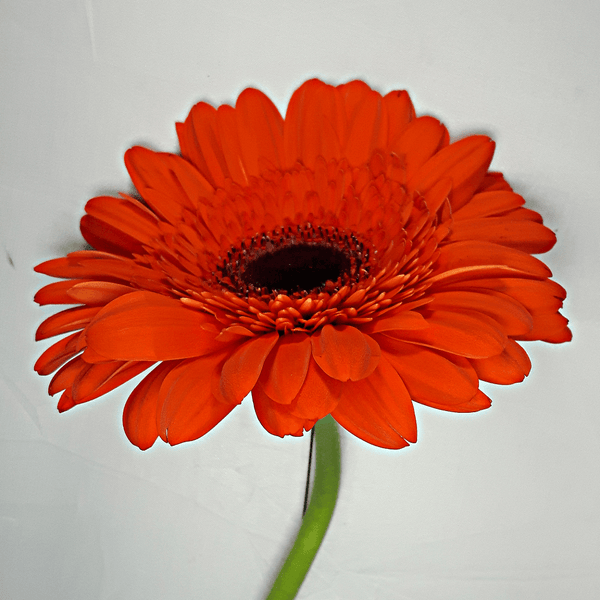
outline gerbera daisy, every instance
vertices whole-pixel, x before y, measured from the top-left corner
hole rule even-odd
[[[58,405],[60,412],[100,396],[151,368],[127,399],[124,412],[124,429],[131,442],[145,450],[159,437],[172,445],[195,439],[207,433],[251,392],[257,417],[267,431],[277,436],[300,435],[329,413],[344,428],[370,444],[397,449],[417,440],[413,402],[448,411],[471,412],[489,407],[490,399],[479,389],[479,380],[506,385],[521,381],[530,371],[530,360],[519,342],[533,340],[561,343],[571,338],[566,319],[558,312],[566,293],[535,254],[550,250],[556,237],[499,174],[488,171],[495,144],[486,136],[471,136],[450,144],[447,128],[431,116],[417,117],[407,92],[398,90],[382,96],[359,80],[336,87],[311,79],[293,94],[284,120],[267,96],[254,88],[243,91],[234,107],[195,104],[185,122],[177,124],[181,156],[135,147],[126,152],[125,163],[139,196],[97,197],[87,203],[80,231],[93,248],[42,263],[35,270],[64,280],[43,287],[34,298],[41,304],[77,304],[43,321],[36,334],[38,340],[69,333],[46,350],[34,365],[39,374],[53,374],[48,393],[62,392]]]

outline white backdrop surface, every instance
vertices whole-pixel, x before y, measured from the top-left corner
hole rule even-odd
[[[159,150],[176,151],[175,121],[184,119],[194,102],[232,103],[245,86],[259,87],[284,111],[293,89],[314,75],[335,84],[359,77],[381,92],[407,88],[419,112],[440,117],[455,138],[476,132],[489,134],[498,144],[492,168],[501,171],[559,237],[556,247],[544,258],[569,294],[564,311],[571,321],[575,341],[562,346],[528,344],[534,370],[522,385],[484,388],[494,401],[492,409],[474,415],[455,415],[417,407],[419,443],[402,451],[378,450],[342,432],[343,472],[339,503],[326,539],[298,598],[305,600],[454,600],[595,599],[600,597],[600,460],[599,337],[600,260],[598,251],[600,139],[600,4],[589,1],[332,1],[327,2],[153,0],[3,0],[0,4],[0,334],[0,599],[13,600],[263,599],[299,524],[309,438],[279,440],[261,429],[248,399],[203,439],[171,449],[160,441],[146,453],[128,444],[121,426],[122,407],[130,386],[61,415],[31,366],[46,345],[32,341],[37,324],[56,309],[36,307],[31,298],[49,280],[31,271],[38,262],[84,247],[77,226],[87,198],[131,188],[121,158],[126,147],[141,143]]]

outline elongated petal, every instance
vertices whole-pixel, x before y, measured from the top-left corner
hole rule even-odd
[[[46,319],[38,328],[36,332],[36,339],[37,341],[49,338],[60,334],[82,329],[87,326],[90,322],[100,311],[100,307],[77,307],[62,311]]]
[[[243,399],[254,387],[260,375],[265,360],[279,339],[278,333],[275,332],[251,339],[240,346],[233,352],[224,365],[221,377],[219,389],[222,396],[229,404],[239,404]]]
[[[393,338],[470,358],[484,358],[501,354],[507,342],[506,336],[492,319],[484,315],[463,314],[445,311],[435,311],[427,319],[429,325],[427,329],[411,331],[392,331],[385,334]]]
[[[480,379],[491,383],[507,385],[522,381],[529,373],[531,369],[531,363],[527,354],[523,348],[513,340],[509,340],[503,352],[496,356],[484,359],[471,359],[471,363]]]
[[[368,378],[355,382],[347,382],[344,386],[338,406],[331,414],[340,425],[358,437],[371,444],[385,448],[396,449],[408,446],[407,442],[416,442],[417,430],[413,406],[408,392],[400,377],[383,355],[377,368]]]
[[[41,375],[47,375],[53,372],[64,364],[68,360],[78,354],[77,343],[81,332],[77,332],[65,337],[51,346],[39,357],[34,366],[34,370]]]
[[[382,349],[382,353],[398,373],[404,382],[413,400],[426,404],[432,402],[446,405],[459,404],[469,401],[476,393],[478,388],[478,379],[477,374],[467,359],[457,356],[453,357],[427,348],[419,348],[403,342],[380,336],[378,340]]]
[[[253,402],[256,414],[263,427],[270,433],[283,438],[286,434],[298,437],[303,435],[304,429],[308,430],[314,425],[314,421],[310,421],[296,416],[292,414],[290,405],[278,403],[274,401],[265,393],[259,383],[252,391]]]
[[[130,442],[143,450],[150,448],[159,436],[157,424],[158,420],[157,415],[160,409],[159,392],[163,381],[177,363],[165,362],[158,366],[139,383],[130,395],[125,405],[123,416],[123,423],[125,432]]]
[[[294,415],[309,420],[317,420],[324,417],[332,412],[338,404],[343,388],[343,383],[326,375],[318,366],[314,360],[310,360],[308,371],[302,387],[294,400],[291,410]]]
[[[491,401],[487,395],[480,390],[478,390],[476,394],[468,401],[460,404],[445,404],[442,402],[429,401],[421,403],[434,408],[450,412],[465,413],[475,412],[489,408],[491,405]]]
[[[356,381],[369,376],[376,369],[380,355],[380,351],[378,346],[371,337],[362,333],[357,329],[351,326],[327,325],[311,336],[312,352],[314,359],[321,369],[332,378],[342,381]]]
[[[223,354],[217,354],[184,361],[168,373],[161,384],[159,395],[160,412],[158,423],[159,433],[162,439],[172,445],[196,439],[204,435],[230,413],[236,405],[223,403],[212,394],[211,380],[219,376],[219,370],[224,358]]]
[[[180,301],[149,292],[140,291],[122,296],[104,307],[87,330],[86,334],[88,345],[99,354],[115,360],[172,360],[204,355],[223,347],[215,340],[215,335],[203,327],[214,320],[204,313],[185,307]]]
[[[309,336],[305,333],[298,333],[282,336],[265,361],[260,378],[260,382],[266,394],[275,401],[284,404],[289,404],[298,394],[307,375],[311,353],[311,344]]]

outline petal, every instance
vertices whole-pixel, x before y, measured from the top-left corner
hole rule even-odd
[[[523,348],[513,340],[508,340],[507,346],[502,353],[496,356],[484,359],[471,359],[471,363],[480,379],[492,383],[506,385],[521,382],[529,373],[531,369],[531,363],[527,354]]]
[[[311,421],[292,415],[289,405],[279,403],[274,401],[265,393],[260,384],[253,388],[252,393],[253,403],[257,417],[265,429],[270,433],[279,437],[290,435],[298,437],[303,435],[304,429],[308,430],[314,425],[314,421]]]
[[[508,191],[488,191],[479,193],[473,196],[470,201],[457,210],[453,212],[453,219],[456,221],[500,215],[514,209],[522,206],[525,202],[521,195]]]
[[[418,191],[422,196],[439,181],[444,178],[452,178],[453,186],[451,197],[451,205],[453,210],[457,210],[467,202],[479,186],[485,176],[493,155],[495,146],[494,142],[486,136],[471,136],[454,143],[441,150],[419,169],[409,181],[407,186],[410,191]]]
[[[276,331],[249,340],[237,348],[231,355],[225,363],[222,371],[219,390],[226,403],[239,404],[244,398],[255,386],[267,357],[279,339],[279,335]]]
[[[51,346],[39,357],[34,366],[34,370],[41,375],[47,375],[53,372],[78,353],[77,343],[81,334],[79,331],[65,337]]]
[[[468,401],[460,404],[448,404],[432,402],[432,401],[427,402],[427,406],[441,410],[452,412],[457,412],[464,413],[475,412],[489,408],[491,405],[491,400],[479,389],[476,394]]]
[[[316,362],[326,374],[335,379],[342,381],[352,380],[356,381],[369,376],[376,369],[380,355],[380,351],[376,342],[369,336],[352,326],[346,325],[332,325],[328,324],[311,336],[312,353]]]
[[[387,150],[391,147],[404,131],[412,120],[415,119],[415,111],[413,105],[407,92],[403,90],[401,91],[394,91],[387,94],[383,97],[383,106],[387,113],[388,131],[388,142],[385,149]]]
[[[330,378],[319,368],[314,360],[310,360],[307,374],[303,385],[300,391],[296,397],[291,407],[291,411],[295,416],[311,420],[317,420],[322,418],[329,414],[334,410],[338,403],[343,389],[343,383],[339,380]]]
[[[125,432],[130,442],[143,450],[150,448],[158,437],[157,416],[159,409],[159,391],[165,377],[173,368],[174,364],[166,361],[158,366],[139,383],[130,395],[124,407],[123,424]]]
[[[441,148],[447,143],[448,137],[447,129],[437,120],[432,117],[424,116],[413,120],[399,137],[390,147],[390,152],[399,157],[405,172],[404,181],[410,180],[419,169]]]
[[[427,321],[420,313],[408,310],[402,310],[393,314],[387,313],[381,317],[374,318],[374,320],[367,324],[360,327],[361,332],[370,334],[383,331],[398,330],[410,330],[423,329],[428,327]]]
[[[128,150],[125,155],[125,165],[136,188],[155,213],[168,222],[173,223],[181,221],[184,208],[194,211],[200,198],[212,197],[214,189],[208,182],[192,165],[182,158],[173,154],[156,152],[137,146]]]
[[[341,157],[341,145],[345,131],[345,122],[341,100],[337,96],[334,88],[318,80],[314,79],[306,82],[294,92],[288,105],[284,125],[284,168],[290,169],[299,161],[309,168],[314,167],[317,157],[322,156],[327,162],[332,158],[337,159]]]
[[[101,309],[98,307],[76,307],[59,312],[44,320],[37,329],[35,339],[37,341],[72,331],[82,329],[88,325]]]
[[[103,306],[121,296],[135,291],[135,289],[125,285],[116,283],[100,281],[88,281],[79,283],[75,282],[67,292],[69,297],[75,302],[91,306]]]
[[[272,101],[264,94],[256,89],[248,88],[241,93],[236,103],[236,117],[241,151],[246,173],[252,176],[260,175],[259,159],[264,158],[279,169],[283,163],[283,119]]]
[[[141,291],[131,293],[116,299],[101,310],[86,331],[87,343],[97,354],[116,360],[146,360],[155,361],[179,359],[208,354],[224,346],[215,340],[215,334],[206,330],[203,326],[214,321],[212,317],[193,309],[185,307],[180,301],[150,292]]]
[[[331,414],[339,424],[353,434],[367,442],[384,448],[397,449],[407,446],[407,441],[416,442],[417,430],[413,406],[410,396],[400,377],[386,358],[382,356],[377,368],[370,376],[357,382],[349,382],[344,385],[341,398],[337,407]]]
[[[219,376],[225,354],[219,354],[207,356],[184,361],[168,373],[161,385],[159,395],[160,413],[158,419],[158,430],[162,439],[172,445],[194,440],[204,435],[229,414],[236,405],[223,403],[213,395],[211,381]]]
[[[284,404],[289,404],[298,394],[307,375],[311,353],[311,343],[308,334],[300,332],[282,336],[265,361],[259,381],[267,395],[275,401]]]
[[[427,317],[429,328],[420,330],[388,332],[384,335],[403,341],[425,346],[470,358],[484,358],[500,354],[506,345],[507,338],[492,319],[484,315],[464,314],[446,311],[432,311],[431,315]]]
[[[460,404],[468,401],[476,394],[479,382],[477,374],[467,359],[461,357],[442,354],[432,350],[390,339],[379,335],[378,340],[382,349],[382,353],[398,373],[404,382],[412,399],[423,404],[428,404],[432,402],[440,404]]]
[[[432,275],[427,281],[433,284],[446,284],[455,282],[480,278],[514,276],[544,279],[551,276],[551,272],[544,263],[524,252],[489,242],[473,240],[456,242],[439,247],[439,256]]]
[[[509,296],[491,291],[480,293],[472,291],[445,291],[431,294],[432,302],[426,306],[430,310],[443,310],[460,312],[485,314],[494,319],[501,327],[505,334],[510,336],[526,334],[532,329],[533,319],[530,313],[518,302]]]
[[[556,242],[556,236],[551,230],[539,223],[528,220],[511,220],[510,214],[504,217],[491,217],[476,219],[462,220],[454,223],[450,236],[446,238],[446,242],[452,242],[468,240],[480,240],[502,245],[528,253],[537,254],[549,251]]]

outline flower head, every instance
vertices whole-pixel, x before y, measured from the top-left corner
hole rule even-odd
[[[195,104],[185,122],[177,124],[181,156],[134,147],[125,154],[125,163],[139,196],[98,197],[88,201],[80,230],[93,249],[42,263],[35,270],[64,280],[43,287],[35,297],[40,304],[76,304],[43,321],[37,332],[37,340],[69,333],[46,350],[34,366],[41,375],[55,372],[48,393],[62,392],[57,408],[63,411],[104,394],[150,368],[124,405],[124,427],[130,441],[145,450],[159,437],[172,444],[196,439],[209,431],[251,392],[256,413],[264,428],[274,435],[300,435],[329,413],[349,432],[374,445],[397,449],[417,440],[413,401],[447,411],[470,412],[487,408],[491,401],[478,388],[480,380],[501,384],[520,382],[530,371],[530,360],[519,342],[536,339],[556,343],[571,339],[566,320],[558,311],[566,294],[543,263],[531,255],[549,251],[556,238],[499,173],[488,172],[495,144],[486,136],[471,136],[450,144],[447,129],[432,116],[417,117],[407,92],[399,91],[382,96],[358,80],[336,87],[311,79],[293,94],[284,120],[268,97],[253,88],[241,93],[235,107]]]

